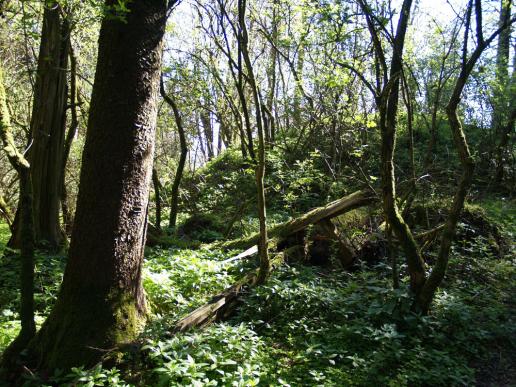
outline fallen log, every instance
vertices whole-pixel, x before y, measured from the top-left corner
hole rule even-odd
[[[169,330],[170,336],[178,332],[183,332],[193,328],[203,327],[217,321],[223,320],[233,313],[243,292],[257,284],[259,269],[255,269],[231,286],[215,296],[208,302],[195,310],[180,320]],[[325,225],[330,219],[349,211],[375,202],[376,198],[368,191],[358,191],[343,198],[330,203],[323,207],[316,208],[299,217],[273,227],[269,231],[270,242],[274,243],[279,239],[284,238],[301,231],[310,225],[321,223]],[[225,261],[225,263],[251,256],[257,253],[257,244],[259,237],[258,233],[240,240],[212,244],[212,248],[235,249],[248,249],[243,252]],[[298,255],[299,245],[294,245],[274,255],[271,261],[271,271],[280,266],[288,257]]]
[[[169,331],[169,336],[179,332],[183,332],[196,327],[203,327],[217,321],[226,319],[235,309],[238,303],[238,300],[245,290],[256,285],[257,283],[259,268],[247,274],[233,285],[213,297],[209,302],[195,310],[177,322]],[[286,253],[282,252],[275,255],[271,260],[271,272],[283,263],[285,254]]]
[[[326,219],[330,219],[352,210],[373,203],[378,199],[369,191],[358,191],[349,195],[330,203],[325,206],[316,208],[306,213],[299,217],[278,225],[271,227],[268,231],[268,235],[270,239],[279,238],[283,238],[300,231],[312,224],[316,224]],[[228,249],[247,249],[257,244],[259,239],[260,234],[256,233],[248,237],[232,241],[221,242],[211,245],[215,248]]]

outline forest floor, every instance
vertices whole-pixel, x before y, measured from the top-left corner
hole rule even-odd
[[[115,367],[106,362],[91,369],[79,367],[66,374],[58,373],[44,382],[35,375],[27,378],[27,385],[95,385],[116,386],[135,385],[252,386],[256,385],[291,386],[443,386],[459,385],[508,386],[515,384],[516,344],[516,259],[513,241],[516,231],[516,203],[492,199],[480,203],[490,218],[499,225],[508,244],[503,256],[472,224],[460,223],[460,235],[470,235],[455,242],[445,283],[438,294],[431,315],[424,317],[409,313],[411,298],[403,281],[399,290],[391,287],[391,267],[385,262],[360,267],[351,273],[333,266],[282,265],[264,286],[253,289],[246,294],[236,314],[228,321],[185,333],[171,335],[169,330],[179,318],[206,302],[213,295],[230,285],[258,263],[253,260],[224,262],[237,252],[159,248],[147,249],[144,276],[144,284],[153,313],[139,344],[126,351]],[[17,257],[6,254],[0,260],[0,352],[19,330],[17,309],[19,300]],[[41,324],[56,298],[65,262],[64,256],[37,254],[36,292],[37,322]],[[8,227],[0,224],[0,251],[4,248],[8,235]]]

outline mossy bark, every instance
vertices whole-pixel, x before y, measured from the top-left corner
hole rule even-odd
[[[459,75],[456,81],[450,98],[446,107],[446,111],[455,146],[461,163],[462,173],[442,234],[440,249],[437,260],[428,279],[416,299],[415,307],[424,313],[427,313],[437,290],[444,278],[447,270],[450,251],[456,232],[457,223],[464,207],[465,200],[472,183],[475,163],[470,151],[466,136],[459,118],[457,111],[462,98],[462,94],[469,77],[481,55],[496,37],[516,21],[516,17],[509,19],[511,15],[506,15],[502,25],[485,40],[483,36],[481,22],[482,18],[482,8],[480,2],[476,3],[475,14],[477,23],[476,38],[476,45],[468,60],[467,56],[468,52],[467,45],[472,14],[473,0],[469,1],[464,30],[465,30],[462,61]]]
[[[390,227],[400,242],[406,257],[411,288],[415,293],[419,293],[426,279],[425,266],[418,245],[414,239],[411,230],[404,220],[398,208],[396,200],[396,188],[394,168],[394,153],[396,145],[396,133],[400,80],[403,69],[402,59],[406,32],[412,4],[412,0],[404,0],[401,10],[396,32],[393,42],[393,54],[390,65],[389,74],[387,74],[387,67],[383,50],[380,44],[376,44],[377,56],[381,59],[384,78],[384,82],[378,105],[380,116],[379,123],[382,139],[381,150],[382,199],[385,216]],[[370,31],[375,42],[379,39],[375,27],[371,22],[369,16],[368,21]],[[370,10],[365,4],[361,3],[364,11],[369,15]]]
[[[271,268],[268,253],[268,243],[266,213],[266,205],[264,184],[265,168],[265,150],[264,129],[262,111],[262,105],[255,77],[252,63],[250,59],[248,47],[248,35],[245,18],[246,4],[246,0],[238,0],[238,12],[240,33],[239,36],[239,48],[244,61],[247,72],[247,78],[252,91],[255,113],[255,117],[258,135],[258,157],[255,172],[255,177],[257,192],[259,227],[258,249],[260,260],[260,269],[258,275],[258,283],[264,283],[268,276]]]
[[[34,336],[36,330],[34,318],[34,231],[30,166],[28,162],[16,147],[12,133],[3,78],[3,70],[0,66],[0,137],[1,143],[13,168],[17,171],[19,178],[20,194],[19,219],[21,239],[22,243],[20,253],[21,266],[20,277],[21,303],[20,308],[21,330],[19,334],[3,353],[1,368],[8,369],[15,363],[19,354]]]
[[[281,224],[269,228],[268,233],[269,240],[275,238],[285,238],[295,233],[304,229],[310,225],[315,224],[325,219],[329,219],[345,213],[354,209],[368,205],[373,203],[377,200],[371,192],[367,191],[358,191],[330,203],[325,206],[316,208],[298,217]],[[246,249],[258,244],[260,237],[260,233],[256,233],[248,237],[232,241],[213,244],[218,248],[227,249]]]
[[[78,365],[91,365],[106,353],[135,338],[145,322],[146,306],[141,277],[146,230],[148,201],[153,159],[158,94],[162,52],[162,43],[166,21],[167,4],[166,0],[136,0],[127,4],[129,11],[123,15],[110,15],[103,20],[100,32],[98,58],[82,165],[76,215],[73,227],[69,256],[56,306],[28,348],[39,369],[68,368]],[[114,2],[109,0],[105,3],[109,6]]]

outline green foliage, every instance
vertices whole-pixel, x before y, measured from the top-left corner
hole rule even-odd
[[[225,263],[224,259],[230,257],[232,252],[225,253],[207,250],[167,250],[155,249],[146,257],[144,272],[144,285],[153,312],[156,316],[165,318],[169,321],[174,321],[207,301],[211,295],[221,291],[232,283],[243,270],[243,267],[235,266],[235,262]],[[157,325],[162,324],[163,320],[158,320]]]
[[[19,284],[20,262],[18,254],[12,251],[6,252],[0,258],[0,351],[2,351],[15,336],[19,330],[19,311],[20,297]],[[36,255],[35,286],[35,300],[36,322],[39,326],[44,321],[44,317],[49,313],[51,308],[57,297],[65,264],[64,257],[59,255],[45,255],[38,251]]]
[[[195,386],[257,386],[263,371],[261,365],[265,359],[260,358],[265,352],[265,344],[256,333],[245,324],[233,325],[219,324],[203,331],[180,335],[166,341],[150,341],[141,349],[145,350],[153,368],[151,377],[147,382],[152,385],[163,386],[190,385]]]
[[[70,372],[65,374],[62,370],[57,369],[51,377],[47,381],[43,380],[36,374],[25,375],[25,381],[24,386],[44,386],[57,385],[65,387],[83,386],[88,387],[100,386],[111,387],[129,387],[130,385],[123,381],[120,375],[120,370],[114,368],[108,369],[104,369],[101,364],[97,364],[96,366],[90,369],[85,369],[85,367],[73,367]]]
[[[212,242],[223,238],[223,234],[225,230],[225,226],[219,218],[210,214],[204,214],[195,214],[186,219],[180,227],[180,233],[185,235],[195,240],[198,240],[202,242]]]
[[[3,254],[4,249],[10,237],[10,230],[8,225],[4,223],[0,223],[0,254]]]
[[[257,228],[249,218],[256,218],[256,190],[253,164],[243,159],[239,150],[230,148],[197,171],[193,178],[185,178],[182,195],[184,208],[195,216],[199,214],[217,214],[217,218],[210,215],[216,223],[222,223],[228,226],[228,222],[234,220],[233,237],[237,237],[251,232],[255,232]],[[279,223],[290,216],[304,212],[346,194],[346,190],[341,183],[336,182],[325,172],[323,155],[316,150],[300,159],[294,158],[281,149],[275,148],[268,152],[265,181],[267,209]],[[211,227],[211,232],[201,237],[215,239],[221,238],[216,227]]]
[[[91,369],[75,368],[67,373],[59,372],[44,381],[37,375],[27,380],[28,385],[47,385],[126,386],[131,385],[186,386],[223,385],[246,386],[258,385],[391,386],[457,386],[478,383],[497,384],[492,369],[503,375],[511,371],[511,355],[516,348],[516,316],[512,307],[516,281],[514,257],[510,250],[503,255],[493,247],[489,234],[481,233],[483,209],[469,205],[458,231],[458,241],[453,245],[448,274],[442,289],[438,292],[431,315],[423,317],[410,312],[412,301],[407,282],[402,282],[400,289],[391,289],[391,268],[382,262],[374,267],[364,265],[351,273],[336,269],[301,266],[281,266],[265,285],[254,289],[244,297],[237,313],[227,322],[171,336],[169,331],[174,322],[201,305],[258,264],[254,260],[228,261],[237,252],[177,249],[148,249],[144,267],[144,285],[151,308],[151,320],[138,343],[126,350],[117,366],[99,364]],[[3,259],[0,273],[2,305],[0,344],[4,346],[18,333],[15,269],[12,260]],[[62,270],[62,259],[38,254],[39,312],[44,315],[53,301]],[[503,223],[514,223],[506,214],[515,209],[510,204],[492,202],[487,208],[487,213]],[[440,211],[429,211],[433,220],[438,220]],[[40,268],[43,259],[50,268],[45,271]]]

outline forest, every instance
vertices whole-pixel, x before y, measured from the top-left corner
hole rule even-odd
[[[516,17],[513,0],[0,0],[0,386],[516,386],[516,131]]]

